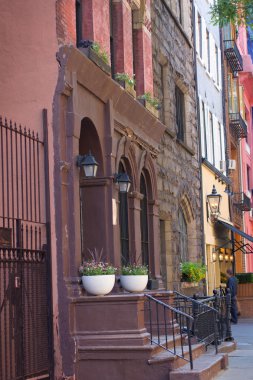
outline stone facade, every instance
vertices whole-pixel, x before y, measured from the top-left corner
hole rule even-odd
[[[201,219],[200,171],[199,160],[199,143],[196,111],[197,107],[194,74],[193,36],[190,21],[192,17],[191,1],[185,1],[182,9],[181,24],[176,9],[170,7],[170,2],[157,0],[153,4],[152,20],[153,44],[154,87],[154,94],[162,101],[161,117],[166,125],[166,132],[161,143],[161,152],[158,158],[158,195],[160,203],[161,236],[163,276],[169,289],[180,281],[180,252],[179,209],[182,209],[187,226],[188,252],[186,256],[188,260],[195,261],[201,259],[201,238],[202,234]],[[177,85],[184,94],[185,118],[185,125],[184,142],[177,138],[175,91]]]

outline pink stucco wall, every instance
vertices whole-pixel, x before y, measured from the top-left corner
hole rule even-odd
[[[243,190],[246,194],[250,195],[251,191],[253,188],[253,121],[252,117],[253,97],[253,63],[250,56],[247,50],[247,36],[246,29],[241,26],[239,30],[238,45],[239,49],[243,58],[243,63],[244,71],[239,73],[239,83],[243,86],[244,90],[244,102],[246,110],[246,117],[248,128],[248,136],[247,141],[244,139],[242,139],[241,144],[241,154],[242,176],[242,186]],[[253,219],[251,216],[250,212],[244,212],[244,229],[247,234],[253,236]],[[253,255],[246,255],[246,272],[253,272]],[[247,167],[251,168],[250,169],[250,182],[248,187],[247,171]],[[252,196],[250,201],[253,201]]]
[[[0,71],[0,115],[35,130],[43,138],[42,111],[45,107],[48,111],[50,177],[52,236],[52,258],[53,272],[56,276],[55,244],[54,209],[54,201],[53,188],[54,184],[53,171],[54,165],[52,123],[52,116],[53,98],[58,76],[58,63],[55,58],[57,49],[55,1],[51,0],[36,1],[32,0],[21,1],[17,0],[1,0],[0,5],[1,20],[0,25],[0,44],[1,48]],[[56,284],[54,284],[53,291],[55,321],[57,318],[57,303]],[[59,358],[56,358],[56,365],[60,366]],[[59,345],[55,344],[56,352]]]

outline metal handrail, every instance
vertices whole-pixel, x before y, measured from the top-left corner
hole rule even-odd
[[[154,344],[160,347],[178,357],[190,363],[190,368],[193,369],[193,361],[191,337],[192,337],[192,327],[195,319],[190,315],[167,304],[159,300],[148,294],[144,294],[148,300],[148,324],[147,329],[150,335],[151,344]],[[186,348],[186,347],[188,347],[188,354]],[[172,339],[168,340],[170,336]]]
[[[211,343],[215,345],[215,350],[217,354],[218,350],[218,312],[216,308],[207,304],[213,298],[210,297],[201,301],[196,299],[197,298],[188,297],[176,291],[173,292],[176,296],[174,299],[174,304],[177,309],[185,311],[194,318],[193,330],[193,334],[199,342],[203,342],[207,346]]]

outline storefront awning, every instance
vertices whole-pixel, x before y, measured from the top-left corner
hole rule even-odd
[[[232,231],[238,234],[243,237],[247,240],[253,243],[253,237],[238,229],[232,225],[223,221],[219,220],[218,222],[220,223],[227,228]]]

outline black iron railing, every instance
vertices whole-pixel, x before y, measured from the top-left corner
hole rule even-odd
[[[188,297],[175,291],[174,306],[176,309],[181,311],[187,314],[192,316],[194,321],[192,328],[192,333],[199,342],[203,342],[206,346],[212,343],[215,344],[216,352],[217,353],[218,336],[218,332],[217,319],[218,311],[214,308],[210,297],[200,301],[195,298]]]
[[[154,344],[160,347],[176,356],[181,358],[190,363],[190,368],[193,369],[193,365],[192,346],[191,341],[194,318],[190,315],[167,304],[159,300],[148,294],[146,294],[147,300],[147,308],[146,308],[148,320],[147,329],[150,334],[150,338],[151,344]]]
[[[218,344],[225,340],[233,340],[231,330],[230,316],[231,300],[230,291],[228,288],[226,292],[221,288],[213,290],[213,294],[215,294],[211,297],[198,297],[196,298],[199,302],[207,304],[216,310],[217,310],[216,320],[218,336]]]
[[[240,113],[229,113],[229,123],[230,127],[235,134],[237,138],[246,138],[247,136],[247,125],[243,118],[242,118]]]
[[[241,210],[242,211],[250,211],[251,209],[251,201],[249,197],[243,192],[233,193],[233,202],[234,206]]]
[[[224,52],[231,68],[233,72],[233,73],[244,70],[243,69],[243,60],[235,41],[233,40],[225,40],[224,43]]]

